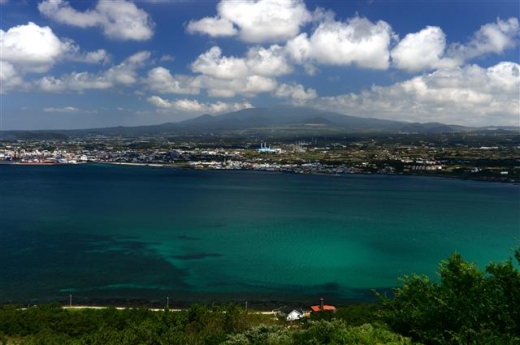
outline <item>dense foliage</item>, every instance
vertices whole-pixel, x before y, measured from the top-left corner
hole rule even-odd
[[[347,325],[345,321],[337,319],[330,321],[321,320],[317,321],[310,321],[300,328],[296,328],[292,329],[279,326],[265,326],[263,325],[249,329],[247,331],[230,336],[224,345],[290,345],[310,344],[365,345],[381,344],[404,345],[412,344],[411,340],[403,337],[388,330],[384,327],[377,326],[377,327],[367,324],[355,327]]]
[[[381,297],[385,308],[384,318],[394,331],[426,344],[520,344],[520,273],[511,259],[501,263],[490,263],[483,272],[475,264],[467,262],[456,252],[447,260],[440,264],[440,282],[436,283],[427,277],[415,275],[403,278],[403,285],[395,291],[394,299]],[[516,260],[520,263],[520,248],[515,251]]]
[[[51,304],[24,309],[8,306],[0,308],[0,344],[53,345],[76,345],[99,344],[107,345],[138,344],[223,344],[231,345],[268,344],[286,345],[299,344],[387,344],[402,345],[411,344],[410,340],[388,330],[386,326],[365,324],[361,326],[352,326],[347,321],[337,318],[331,321],[323,320],[310,320],[290,324],[283,320],[277,320],[271,315],[264,315],[252,312],[248,313],[236,305],[218,306],[211,308],[200,305],[194,305],[185,311],[153,311],[145,309],[136,309],[116,310],[115,308],[70,310],[62,308],[59,304]],[[367,312],[363,312],[355,319],[359,321]]]
[[[12,339],[21,339],[23,344],[131,344],[218,344],[226,340],[226,335],[232,333],[245,330],[253,324],[270,321],[258,314],[246,313],[235,305],[208,307],[200,305],[194,305],[187,310],[179,312],[161,311],[154,311],[146,309],[132,309],[118,310],[114,308],[70,310],[62,308],[58,303],[22,309],[13,306],[0,308],[0,332]]]

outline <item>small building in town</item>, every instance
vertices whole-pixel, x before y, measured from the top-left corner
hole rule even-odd
[[[288,321],[294,321],[299,320],[305,317],[306,317],[310,316],[304,312],[303,309],[299,308],[294,309],[286,306],[284,306],[277,309],[273,310],[279,317],[283,318]]]
[[[304,317],[304,313],[303,310],[299,309],[294,309],[286,315],[286,320],[289,321],[294,321],[302,319]]]
[[[320,298],[320,305],[315,305],[311,306],[312,311],[315,312],[326,311],[330,311],[334,312],[336,311],[336,307],[332,305],[325,305],[324,302],[324,298]]]

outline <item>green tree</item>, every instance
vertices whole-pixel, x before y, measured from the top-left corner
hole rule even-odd
[[[402,278],[402,286],[396,289],[393,300],[380,295],[384,308],[383,313],[384,319],[395,331],[427,344],[515,344],[520,342],[520,313],[517,306],[520,305],[520,273],[511,259],[501,263],[493,263],[488,265],[485,271],[481,271],[474,263],[467,262],[456,252],[448,260],[441,262],[439,270],[440,282],[436,283],[427,277],[414,275]],[[520,248],[515,251],[515,256],[520,263]]]

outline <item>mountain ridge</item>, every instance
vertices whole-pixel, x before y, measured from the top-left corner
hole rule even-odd
[[[432,130],[450,132],[469,129],[469,127],[454,125],[449,125],[438,123],[415,123],[374,118],[367,118],[351,116],[329,111],[324,111],[311,108],[299,107],[275,107],[271,108],[253,108],[245,109],[218,115],[213,115],[205,114],[195,118],[175,123],[181,127],[186,128],[195,127],[208,129],[221,129],[224,127],[230,129],[245,129],[249,127],[258,126],[297,125],[315,121],[319,118],[322,125],[333,127],[341,131],[349,132],[398,131],[426,131],[431,132]]]
[[[164,135],[195,136],[206,135],[217,135],[222,134],[227,136],[248,134],[262,136],[269,135],[282,136],[286,133],[306,135],[320,135],[356,133],[387,133],[434,134],[476,131],[519,129],[514,127],[487,126],[483,127],[469,127],[432,122],[424,123],[358,117],[306,107],[277,106],[268,108],[264,107],[244,109],[217,115],[203,114],[194,118],[176,122],[168,122],[153,125],[108,127],[98,128],[61,130],[4,131],[0,133],[2,137],[10,136],[22,133],[32,133],[34,137],[38,137],[37,132],[41,137],[45,133],[54,133],[58,135],[79,136],[98,135],[119,136]]]

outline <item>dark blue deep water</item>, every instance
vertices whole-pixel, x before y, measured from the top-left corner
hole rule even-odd
[[[172,300],[302,300],[327,296],[329,301],[374,299],[372,289],[384,290],[397,285],[399,276],[417,273],[435,277],[439,262],[455,251],[482,267],[490,261],[502,261],[512,256],[511,249],[520,243],[520,187],[516,185],[421,177],[354,175],[335,177],[235,171],[204,171],[96,165],[38,166],[0,165],[0,303],[64,300],[71,294],[78,300],[91,301],[125,299],[163,300],[167,295]]]

